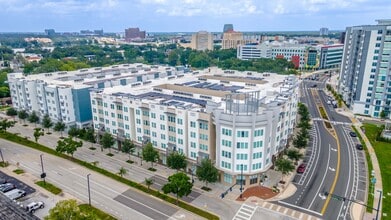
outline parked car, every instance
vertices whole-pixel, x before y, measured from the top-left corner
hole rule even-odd
[[[0,184],[4,184],[7,183],[7,180],[3,178],[0,178]]]
[[[313,88],[317,87],[317,84],[313,84],[312,86]]]
[[[297,169],[297,173],[304,173],[305,172],[306,164],[300,164],[298,168]]]
[[[15,189],[15,185],[11,183],[4,183],[6,184],[1,184],[0,187],[0,191],[4,193],[9,191]]]
[[[12,200],[16,200],[20,198],[25,196],[26,194],[27,193],[23,190],[18,189],[14,189],[10,191],[3,194]]]
[[[36,202],[33,202],[29,203],[26,207],[26,211],[29,212],[34,213],[35,211],[35,210],[39,209],[43,209],[44,207],[44,202],[40,201]]]
[[[353,137],[357,137],[356,133],[352,131],[348,133],[351,135],[349,136]]]
[[[359,150],[363,150],[363,145],[359,144],[356,144],[356,149]]]

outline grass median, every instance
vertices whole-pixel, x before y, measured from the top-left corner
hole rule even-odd
[[[115,220],[117,219],[108,214],[94,207],[87,204],[81,204],[77,207],[79,207],[81,213],[84,213],[88,215],[96,216],[98,218],[96,219],[105,220]]]
[[[370,174],[373,169],[372,161],[368,151],[368,149],[360,134],[354,126],[352,126],[353,129],[357,135],[360,141],[360,142],[363,146],[365,152],[367,164],[367,170],[368,174],[367,178],[367,182],[370,183]],[[371,207],[373,206],[374,198],[374,187],[371,187],[371,184],[368,184],[368,192],[366,212],[370,212],[371,213],[373,211]]]
[[[108,177],[123,183],[127,185],[154,196],[172,204],[176,205],[176,199],[168,195],[160,193],[158,190],[150,189],[146,186],[122,177],[121,177],[102,168],[95,166],[92,164],[72,157],[55,151],[55,150],[40,144],[14,134],[8,132],[4,132],[0,134],[0,138],[2,138],[31,148],[50,154],[72,161],[91,170],[98,172]],[[197,207],[193,206],[186,202],[179,200],[178,206],[184,209],[207,219],[211,219],[215,220],[219,219],[219,217],[211,213]]]
[[[61,189],[46,181],[39,181],[35,183],[37,185],[56,195],[60,194],[62,191]]]
[[[365,129],[365,133],[375,151],[377,157],[381,172],[383,192],[384,197],[383,198],[382,208],[382,212],[387,214],[387,216],[382,216],[382,219],[391,219],[391,199],[388,193],[391,193],[391,169],[390,165],[391,151],[391,144],[386,142],[376,141],[378,133],[382,128],[378,127],[377,125],[364,123],[363,126]],[[374,192],[377,193],[379,192]]]

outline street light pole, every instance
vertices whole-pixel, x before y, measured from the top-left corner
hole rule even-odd
[[[378,204],[376,211],[377,211],[376,214],[376,220],[378,220],[378,217],[381,203],[382,195],[382,191],[380,190],[377,191],[380,193]]]
[[[91,198],[90,191],[90,187],[89,176],[92,174],[87,174],[87,180],[88,194],[89,206],[91,206]]]
[[[240,187],[240,198],[242,198],[243,183],[243,164],[241,164],[241,172]]]
[[[46,174],[44,171],[43,160],[43,154],[40,154],[41,168],[42,170],[41,177],[43,180],[44,184],[46,184],[45,180]]]
[[[0,154],[2,161],[3,165],[5,165],[3,154],[1,148],[0,149]]]

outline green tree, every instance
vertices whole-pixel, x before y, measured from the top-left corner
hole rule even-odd
[[[164,185],[162,189],[165,194],[170,193],[172,193],[176,195],[176,202],[178,205],[179,197],[181,198],[190,194],[192,190],[193,185],[190,181],[190,179],[185,173],[181,172],[179,172],[168,177],[168,183]]]
[[[101,146],[105,149],[109,149],[109,153],[111,154],[111,149],[115,142],[115,140],[110,133],[105,132],[102,136],[100,140],[100,142]]]
[[[56,206],[49,210],[49,215],[44,218],[46,220],[90,220],[97,219],[97,216],[94,216],[94,214],[90,214],[82,213],[79,208],[76,200],[70,199],[72,200],[65,200],[59,201],[56,205]]]
[[[380,113],[380,117],[381,119],[385,119],[387,116],[387,114],[383,109]]]
[[[126,169],[123,167],[122,166],[119,170],[118,175],[120,175],[122,177],[127,173],[127,169]]]
[[[145,184],[146,184],[148,188],[148,192],[150,190],[150,186],[153,185],[154,181],[153,179],[149,178],[145,178]]]
[[[142,151],[142,155],[144,160],[148,162],[151,162],[151,166],[153,169],[153,163],[157,161],[159,158],[159,153],[152,145],[152,143],[148,143],[143,147]]]
[[[25,110],[21,110],[18,112],[18,116],[21,121],[22,119],[25,124],[25,119],[28,118],[29,115],[28,114]]]
[[[67,137],[62,140],[59,140],[57,143],[56,151],[61,153],[65,153],[69,154],[73,157],[74,152],[76,152],[78,147],[79,148],[82,147],[83,143],[82,141],[76,141],[71,138],[73,137]]]
[[[50,129],[53,125],[53,123],[51,119],[48,114],[45,114],[42,120],[42,126],[47,129],[48,129],[47,131],[49,134]]]
[[[8,108],[6,112],[6,115],[9,116],[13,117],[17,115],[18,115],[18,113],[16,109],[12,107],[10,108]]]
[[[31,111],[33,112],[29,115],[28,120],[30,123],[34,123],[36,127],[36,125],[39,121],[39,118],[35,111]]]
[[[280,180],[283,180],[284,175],[286,175],[293,171],[295,168],[293,164],[290,160],[282,158],[280,158],[275,161],[276,170],[282,173],[282,179]]]
[[[74,126],[73,127],[72,125],[68,131],[68,135],[72,137],[77,137],[79,134],[79,129]]]
[[[307,143],[307,139],[303,136],[299,134],[293,139],[293,143],[294,147],[299,148],[299,149],[304,148],[306,147],[308,142]]]
[[[209,158],[206,158],[201,161],[201,165],[197,168],[196,173],[196,177],[197,175],[198,179],[204,182],[207,187],[208,183],[211,183],[216,182],[218,178],[218,171],[214,166]]]
[[[184,154],[176,152],[172,152],[167,158],[167,166],[171,168],[172,169],[176,169],[177,171],[177,172],[181,169],[186,169],[187,164],[186,160],[186,156]]]
[[[63,131],[65,130],[66,126],[64,122],[60,121],[58,121],[54,126],[54,131],[59,132],[60,132],[61,138],[63,137]]]
[[[290,159],[296,162],[303,158],[303,154],[301,154],[298,150],[294,149],[289,149],[286,154],[288,157]]]
[[[135,150],[135,146],[133,142],[131,140],[127,139],[125,139],[125,140],[122,144],[121,150],[124,154],[125,153],[129,155],[129,161],[131,161],[131,154],[133,154]]]
[[[2,131],[2,132],[7,130],[9,128],[14,126],[15,125],[15,121],[10,121],[6,119],[4,119],[0,121],[0,131]]]
[[[39,128],[35,128],[34,131],[33,135],[35,139],[35,142],[38,142],[39,138],[44,135],[44,132],[42,130],[44,129]]]

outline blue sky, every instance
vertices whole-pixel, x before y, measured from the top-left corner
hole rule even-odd
[[[375,24],[375,19],[391,19],[391,0],[385,0],[47,0],[0,0],[0,32],[42,32],[47,28],[54,28],[57,32],[78,31],[85,29],[102,29],[106,32],[123,32],[126,27],[138,27],[149,32],[192,32],[201,30],[214,31],[222,31],[224,23],[232,23],[237,31],[284,31],[307,30],[317,30],[321,27],[327,27],[333,30],[344,30],[346,26],[350,26],[366,24]]]

